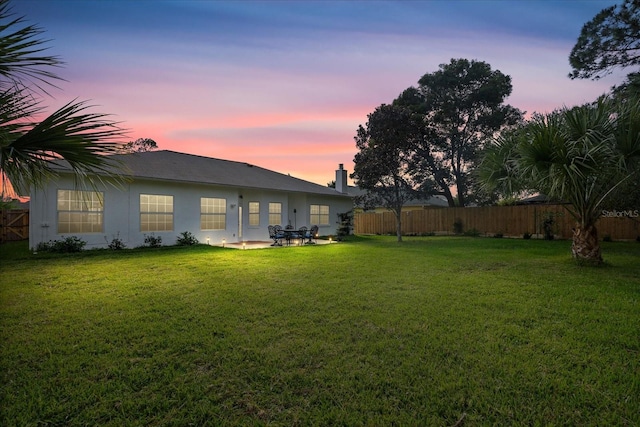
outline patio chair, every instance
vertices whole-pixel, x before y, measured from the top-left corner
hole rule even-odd
[[[306,244],[315,244],[317,240],[317,236],[319,229],[318,225],[313,225],[315,226],[312,226],[307,235],[308,237]]]
[[[269,236],[274,242],[271,246],[282,246],[282,239],[285,237],[283,232],[282,231],[282,227],[278,225],[270,225],[268,226]]]
[[[306,226],[301,226],[298,230],[296,234],[297,234],[297,238],[300,240],[300,244],[304,244],[308,234],[308,230]]]

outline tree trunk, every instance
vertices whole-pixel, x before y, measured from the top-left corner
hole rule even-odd
[[[577,225],[573,232],[572,255],[574,259],[581,261],[585,261],[592,264],[601,264],[603,261],[601,254],[601,249],[599,243],[597,230],[594,225],[589,225],[583,228],[581,225]]]
[[[401,219],[402,217],[401,212],[399,215],[396,211],[396,228],[397,240],[398,242],[402,242],[402,228]]]
[[[466,193],[465,187],[466,187],[464,183],[463,182],[464,178],[462,177],[457,173],[456,174],[456,189],[457,193],[458,205],[460,207],[465,207],[467,202],[466,199],[465,193]]]
[[[451,192],[449,188],[448,187],[444,187],[442,183],[441,186],[443,190],[441,194],[446,198],[449,207],[454,207],[456,206],[455,201]]]

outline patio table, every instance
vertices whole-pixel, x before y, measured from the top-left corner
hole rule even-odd
[[[306,227],[304,228],[301,227],[300,229],[289,228],[289,229],[285,228],[280,231],[284,233],[287,244],[288,245],[290,245],[292,239],[299,239],[300,241],[300,245],[304,240],[304,235],[306,232]]]

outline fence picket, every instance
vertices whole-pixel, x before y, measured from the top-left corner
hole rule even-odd
[[[572,237],[572,232],[575,222],[563,205],[519,205],[515,206],[505,206],[434,208],[404,211],[402,215],[402,234],[424,234],[428,233],[445,234],[453,234],[453,224],[457,219],[461,219],[464,231],[477,230],[480,234],[490,236],[500,233],[508,237],[522,237],[526,233],[542,237],[544,233],[543,222],[546,217],[552,216],[554,220],[552,227],[554,235],[559,238],[568,239]],[[640,217],[603,217],[598,220],[597,226],[600,238],[609,237],[613,240],[636,240],[640,235]],[[359,234],[395,234],[396,219],[392,211],[379,213],[371,212],[356,212],[354,219],[354,233]]]

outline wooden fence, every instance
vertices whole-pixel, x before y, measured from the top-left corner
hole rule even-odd
[[[552,217],[551,229],[555,237],[568,239],[572,237],[572,229],[575,225],[574,220],[562,205],[523,205],[521,206],[500,206],[453,208],[428,208],[403,212],[402,217],[402,233],[406,235],[431,233],[442,234],[454,234],[454,222],[460,224],[463,231],[475,230],[482,235],[492,236],[499,234],[509,237],[522,237],[527,232],[535,238],[542,238],[544,234],[544,221]],[[640,218],[637,211],[620,213],[619,217],[601,217],[597,224],[600,239],[608,237],[614,240],[636,240],[640,234]],[[357,212],[354,218],[354,234],[396,234],[396,220],[393,212],[375,213],[367,213]]]
[[[0,210],[0,243],[11,241],[25,240],[29,238],[29,209],[14,209],[12,210]]]

